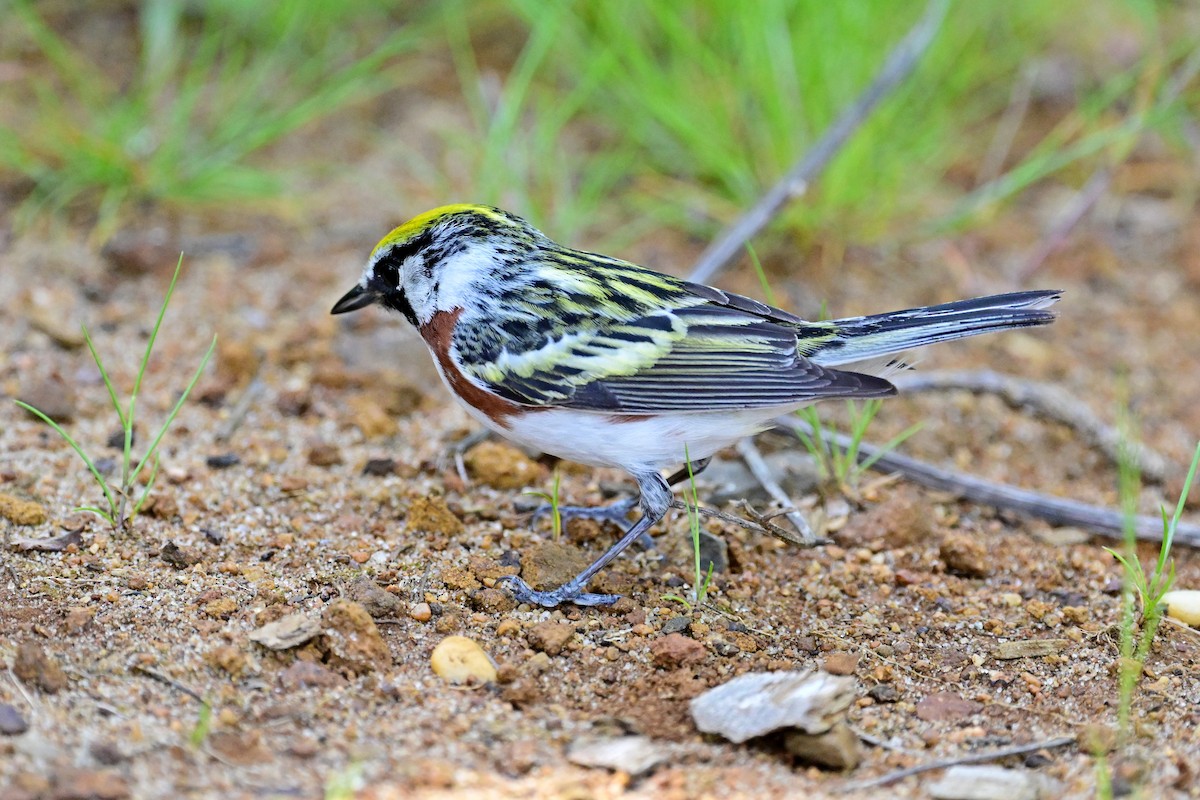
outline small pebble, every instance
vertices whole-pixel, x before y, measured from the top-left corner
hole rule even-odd
[[[784,740],[785,748],[800,761],[822,767],[839,770],[851,770],[858,765],[862,758],[858,737],[845,722],[839,720],[827,731],[817,734],[812,734],[801,731],[789,731]]]
[[[408,614],[411,619],[420,622],[427,622],[433,617],[432,609],[429,603],[421,602],[413,605],[410,609]]]
[[[440,677],[453,684],[476,683],[488,683],[496,681],[497,673],[495,665],[485,651],[472,639],[462,636],[449,636],[442,640],[434,649],[430,661],[433,671]]]
[[[1200,590],[1175,590],[1166,593],[1161,600],[1167,607],[1167,616],[1192,627],[1200,627]]]
[[[696,697],[690,702],[690,710],[697,728],[703,733],[716,733],[737,744],[779,729],[794,728],[812,734],[822,734],[830,729],[834,720],[847,709],[855,697],[855,679],[820,672],[761,672],[743,674]]]
[[[5,703],[0,703],[0,735],[6,735],[10,736],[22,734],[28,729],[28,723],[20,713],[17,708],[12,705]]]
[[[45,508],[39,504],[31,501],[21,499],[5,493],[0,493],[0,516],[17,525],[30,526],[43,524],[47,519],[48,514]]]
[[[368,460],[364,466],[362,474],[367,475],[381,477],[394,474],[395,470],[395,463],[394,459],[388,458],[378,458]]]
[[[938,781],[929,786],[929,795],[940,800],[1044,800],[1061,796],[1061,786],[1047,776],[1029,770],[1008,768],[992,765],[959,765],[950,767]]]
[[[211,469],[226,469],[240,464],[240,457],[233,453],[225,453],[207,457],[205,461],[207,466]]]
[[[689,628],[691,621],[690,617],[686,616],[677,616],[667,621],[662,627],[662,634],[681,633]]]

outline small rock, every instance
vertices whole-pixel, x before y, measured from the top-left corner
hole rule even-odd
[[[449,636],[442,640],[435,648],[431,656],[431,667],[438,676],[453,684],[474,683],[478,684],[495,682],[498,673],[493,661],[477,642],[463,636]]]
[[[367,461],[363,468],[362,474],[371,476],[382,477],[394,474],[396,467],[396,463],[394,459],[388,458],[374,458]]]
[[[464,461],[470,474],[479,482],[497,489],[516,489],[526,487],[535,481],[545,477],[546,469],[514,447],[498,441],[485,441],[467,451],[464,455]]]
[[[822,666],[825,671],[831,674],[844,676],[853,675],[857,667],[859,659],[859,655],[855,653],[843,652],[834,652],[825,658]]]
[[[926,696],[916,704],[916,714],[919,719],[931,722],[954,721],[961,720],[978,712],[983,707],[979,703],[967,700],[950,691],[936,693]]]
[[[535,625],[526,632],[526,640],[533,649],[544,652],[548,655],[553,656],[560,654],[568,642],[574,638],[575,632],[574,624],[568,623],[561,623],[550,620],[546,620]]]
[[[126,755],[116,743],[96,741],[90,744],[88,748],[88,753],[91,758],[99,764],[103,766],[115,766],[121,763],[127,759]]]
[[[346,685],[346,680],[341,675],[315,662],[303,660],[297,660],[280,674],[279,681],[283,690],[292,691],[308,687],[323,688],[331,688]]]
[[[48,417],[58,423],[66,423],[74,420],[76,409],[76,394],[74,386],[66,381],[57,373],[22,383],[19,394],[17,398],[39,410]]]
[[[1006,660],[1031,657],[1042,657],[1060,652],[1069,646],[1070,642],[1066,639],[1046,639],[1044,640],[1022,640],[1003,642],[997,645],[994,654],[997,659]]]
[[[956,533],[946,536],[940,546],[939,555],[950,571],[967,577],[984,578],[992,572],[986,548],[978,538],[966,534]]]
[[[603,768],[625,773],[632,777],[637,777],[649,772],[658,765],[672,758],[674,754],[672,747],[645,736],[632,735],[598,739],[583,739],[573,742],[567,752],[567,760],[577,765],[592,768]]]
[[[706,648],[700,643],[680,633],[673,633],[656,640],[650,644],[651,660],[654,665],[661,669],[672,669],[682,666],[700,663],[704,660],[707,654]]]
[[[889,684],[876,684],[867,693],[869,697],[880,703],[896,703],[900,698],[900,692],[893,686]]]
[[[0,493],[0,516],[17,525],[30,526],[43,524],[48,519],[48,511],[38,503],[21,499],[7,493]]]
[[[296,612],[268,623],[253,631],[249,635],[250,640],[258,643],[271,650],[284,650],[298,646],[312,639],[321,633],[321,623],[302,612]]]
[[[437,496],[415,498],[410,505],[406,517],[406,533],[455,535],[463,530],[463,524],[447,506],[444,498]]]
[[[177,234],[162,226],[118,230],[101,249],[101,254],[113,269],[128,276],[139,276],[153,272],[161,272],[176,263],[183,246]]]
[[[209,456],[205,460],[206,466],[215,470],[226,469],[235,466],[241,463],[240,458],[236,453],[223,453]]]
[[[539,543],[530,548],[521,558],[521,576],[535,591],[551,590],[568,582],[588,566],[591,560],[583,551],[562,541],[548,541]]]
[[[1200,627],[1200,590],[1174,590],[1166,593],[1162,598],[1162,602],[1166,604],[1168,616],[1192,627]]]
[[[861,760],[861,753],[858,737],[844,721],[838,721],[827,731],[817,734],[812,734],[794,730],[787,733],[784,740],[785,749],[800,761],[822,767],[841,770],[853,770]]]
[[[205,660],[212,666],[225,672],[235,678],[240,677],[249,665],[246,655],[237,647],[227,644],[222,644],[205,653]]]
[[[173,567],[180,570],[185,569],[197,563],[201,560],[199,555],[189,549],[181,548],[172,541],[168,541],[163,546],[160,552],[160,557],[164,562]]]
[[[31,325],[52,338],[56,343],[66,349],[76,349],[86,344],[80,323],[79,301],[76,293],[70,285],[48,283],[30,288],[25,307]]]
[[[26,641],[18,646],[12,665],[13,673],[23,682],[37,687],[51,694],[55,693],[66,687],[68,682],[66,674],[56,660],[49,655],[36,642]]]
[[[328,467],[337,465],[342,463],[342,458],[340,450],[336,445],[318,440],[310,443],[307,459],[311,465],[319,467]]]
[[[1021,769],[1011,769],[993,765],[959,765],[950,767],[939,781],[929,787],[930,795],[939,800],[1045,800],[1061,796],[1061,786],[1055,781],[1037,772]]]
[[[347,597],[363,606],[372,617],[377,619],[394,617],[401,612],[403,604],[399,598],[381,587],[367,576],[361,576],[352,583],[347,592]]]
[[[664,634],[681,633],[688,629],[692,622],[690,617],[686,616],[676,616],[663,624],[661,631]]]
[[[53,786],[50,796],[54,800],[121,800],[130,796],[130,790],[126,781],[120,773],[111,769],[91,770],[87,769],[65,768],[52,777]]]
[[[492,614],[505,613],[516,608],[516,601],[511,595],[497,588],[482,588],[471,593],[469,600],[471,607],[478,611]]]
[[[222,762],[244,767],[267,763],[272,759],[273,753],[262,741],[262,734],[258,731],[217,730],[211,733],[205,743],[220,757]]]
[[[21,714],[17,708],[10,704],[6,703],[0,703],[0,735],[6,735],[10,736],[22,734],[28,729],[28,723]]]
[[[323,633],[319,640],[325,662],[332,668],[355,676],[378,670],[385,670],[392,665],[392,657],[387,646],[369,613],[360,604],[339,598],[327,607],[322,617]]]
[[[398,430],[397,421],[380,404],[370,397],[359,395],[350,396],[348,403],[352,423],[359,428],[365,439],[370,440],[394,435]]]
[[[429,603],[421,602],[413,605],[409,611],[409,617],[414,620],[420,622],[428,622],[432,617],[432,609]]]
[[[229,619],[237,609],[237,605],[236,601],[228,597],[221,597],[208,602],[204,605],[203,610],[205,614],[215,619]]]
[[[699,558],[701,574],[708,574],[710,567],[713,574],[719,574],[727,572],[729,568],[728,546],[724,539],[704,530],[699,530]]]
[[[847,677],[830,675],[822,672],[745,673],[692,699],[690,709],[697,728],[704,733],[717,733],[736,744],[784,728],[795,728],[811,734],[823,733],[829,730],[854,699],[855,681]]]

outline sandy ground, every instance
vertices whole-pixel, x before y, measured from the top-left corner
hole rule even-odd
[[[1061,795],[1092,796],[1097,775],[1093,753],[1111,739],[1116,722],[1120,570],[1098,540],[870,474],[854,498],[808,492],[798,498],[836,543],[806,552],[716,521],[705,526],[728,541],[730,568],[717,576],[709,604],[692,612],[663,595],[686,591],[691,561],[686,518],[678,513],[656,531],[659,553],[630,553],[593,584],[627,594],[615,609],[517,609],[493,586],[507,564],[562,569],[607,547],[615,533],[594,525],[572,526],[560,547],[521,511],[524,488],[548,490],[553,463],[490,444],[472,454],[468,483],[456,474],[451,448],[474,427],[437,382],[423,345],[402,320],[372,311],[334,320],[327,309],[352,284],[371,245],[397,219],[424,209],[360,191],[367,176],[378,178],[382,156],[345,175],[302,225],[265,215],[182,221],[157,249],[145,244],[154,219],[129,230],[135,244],[105,257],[73,229],[3,239],[0,358],[0,493],[35,505],[7,504],[0,574],[0,796],[7,797],[830,797],[853,782],[926,761],[1073,735],[1089,741],[1001,762],[1048,779]],[[1178,466],[1164,486],[1147,486],[1142,510],[1176,494],[1200,424],[1194,384],[1200,372],[1200,227],[1190,206],[1139,182],[1136,163],[1089,222],[1032,282],[1067,291],[1054,327],[945,346],[925,357],[921,369],[984,367],[1055,383],[1110,421],[1123,397],[1139,419],[1144,440]],[[787,242],[766,256],[783,303],[811,314],[822,297],[836,313],[865,313],[1014,288],[1006,277],[1030,251],[1063,194],[1046,190],[972,234],[901,250],[846,249],[838,256],[787,253]],[[988,398],[955,393],[889,401],[870,437],[879,442],[920,418],[927,424],[903,451],[952,468],[1092,503],[1115,504],[1115,467],[1065,428]],[[779,735],[736,746],[696,732],[687,709],[692,697],[743,672],[825,668],[854,679],[848,724],[870,742],[853,772],[818,769],[790,756]],[[61,417],[88,452],[114,466],[120,452],[106,444],[119,425],[76,329],[87,322],[119,388],[127,392],[178,249],[189,254],[137,405],[139,455],[217,332],[218,353],[163,443],[161,471],[148,511],[126,532],[72,509],[101,497],[76,455],[48,428],[10,403],[22,397]],[[1141,782],[1148,797],[1197,791],[1197,634],[1164,627],[1135,696],[1135,741],[1112,755],[1120,788]],[[647,735],[670,756],[643,776],[571,764],[566,751],[581,738]],[[495,682],[465,688],[448,685],[431,670],[432,648],[450,634],[474,639],[500,667]],[[564,500],[581,505],[604,502],[625,484],[622,474],[562,466]],[[253,630],[298,612],[320,622],[321,635],[280,651],[250,640]],[[681,272],[703,243],[655,236],[621,254]],[[1002,644],[1050,639],[1047,655],[1000,660]],[[1182,547],[1176,554],[1179,585],[1200,586],[1200,559]],[[939,771],[901,781],[885,791],[898,796],[926,796]],[[76,534],[60,553],[24,549],[23,539]],[[723,284],[756,295],[754,277],[741,270]],[[762,441],[768,453],[795,447],[779,439]],[[879,789],[838,795],[877,798]]]

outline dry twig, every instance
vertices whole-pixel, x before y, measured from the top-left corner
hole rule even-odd
[[[1122,539],[1124,527],[1124,515],[1119,511],[1091,505],[1081,502],[1043,494],[935,467],[919,460],[892,452],[880,454],[871,468],[883,472],[899,472],[911,480],[934,489],[952,492],[968,500],[1044,520],[1052,524],[1081,527],[1111,538]],[[1134,520],[1137,539],[1157,542],[1162,540],[1162,520],[1158,517],[1139,515]],[[1200,525],[1180,522],[1175,530],[1174,543],[1200,548]],[[807,430],[807,425],[793,416],[776,419],[777,429],[796,437],[797,428]],[[879,447],[860,442],[858,453],[860,462],[873,457],[881,451]],[[851,437],[826,431],[840,448],[848,446]]]
[[[785,510],[781,512],[797,530],[807,546],[811,546],[816,540],[816,536],[802,513],[796,509],[796,505],[773,476],[752,438],[745,438],[737,443],[738,452],[752,474],[768,494]]]
[[[1076,741],[1075,736],[1064,736],[1042,742],[1019,745],[988,752],[970,754],[957,757],[939,760],[891,772],[876,778],[846,784],[839,788],[841,792],[848,792],[888,785],[908,777],[928,771],[947,768],[958,765],[984,763],[1018,755],[1023,755],[1045,749],[1054,749],[1072,744]]]
[[[1001,374],[990,370],[972,371],[944,371],[905,374],[894,378],[893,383],[904,393],[956,390],[994,394],[1015,408],[1026,408],[1071,427],[1090,445],[1100,450],[1115,464],[1123,457],[1131,458],[1143,476],[1156,481],[1163,481],[1170,471],[1168,462],[1162,455],[1139,443],[1122,441],[1121,433],[1114,427],[1106,424],[1085,405],[1061,387]]]
[[[791,544],[809,548],[828,542],[814,537],[810,542],[801,538],[794,533],[770,522],[770,516],[758,513],[744,501],[740,501],[741,508],[750,518],[732,515],[713,509],[702,506],[695,507],[681,500],[674,499],[670,508],[687,511],[695,510],[698,514],[720,520],[748,530],[769,535]]]

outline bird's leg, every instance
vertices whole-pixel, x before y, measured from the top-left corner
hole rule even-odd
[[[672,495],[667,483],[656,471],[633,474],[641,493],[639,501],[643,515],[613,546],[573,579],[555,589],[547,591],[536,591],[520,578],[513,576],[501,579],[519,602],[546,607],[554,607],[564,602],[570,602],[582,606],[609,605],[616,602],[620,595],[589,593],[584,591],[591,578],[608,564],[633,542],[639,540],[655,524],[662,519],[671,505]]]
[[[564,521],[574,518],[587,519],[610,522],[624,530],[629,527],[628,513],[637,506],[638,502],[635,498],[625,498],[609,504],[597,506],[575,506],[567,505],[558,507],[558,513]],[[533,510],[532,516],[533,521],[552,514],[554,507],[547,503],[539,506]]]
[[[558,510],[560,517],[564,522],[572,518],[578,518],[609,522],[627,531],[629,526],[628,514],[638,505],[639,501],[633,498],[625,498],[609,504],[600,506],[559,506]],[[691,472],[686,465],[671,475],[666,480],[668,486],[674,486],[682,481],[700,474],[710,463],[711,457],[691,462]],[[543,504],[533,510],[532,517],[534,521],[553,512],[553,505]],[[654,541],[647,530],[639,539],[639,544],[646,549],[654,549],[655,545]]]

